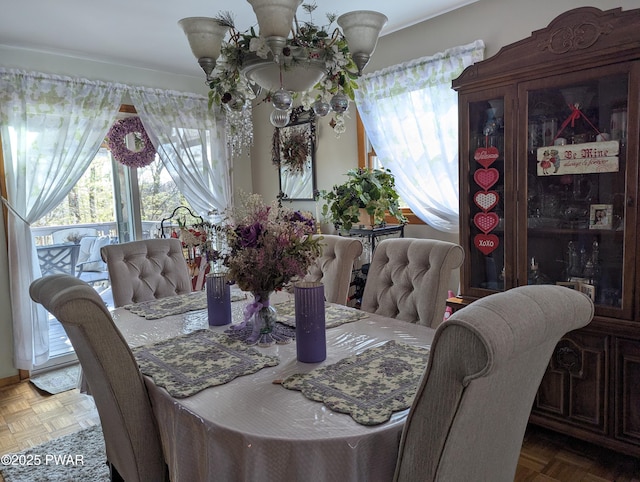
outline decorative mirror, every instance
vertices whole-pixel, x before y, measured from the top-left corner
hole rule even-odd
[[[289,123],[284,127],[274,129],[272,152],[273,163],[279,168],[280,198],[287,201],[300,200],[314,200],[314,193],[316,189],[315,162],[316,130],[315,114],[313,110],[305,111],[303,107],[297,107],[291,111]]]

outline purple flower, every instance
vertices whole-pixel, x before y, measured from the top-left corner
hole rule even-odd
[[[245,225],[236,227],[236,234],[238,235],[240,247],[243,248],[253,248],[258,247],[258,240],[262,232],[262,227],[260,223],[255,223],[248,226]]]
[[[295,222],[299,222],[311,225],[313,222],[313,220],[306,217],[299,211],[295,211],[291,213],[289,217],[289,221]]]

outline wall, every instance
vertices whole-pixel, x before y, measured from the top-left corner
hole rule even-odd
[[[485,58],[494,55],[503,46],[526,37],[533,31],[543,28],[561,12],[588,4],[605,10],[617,6],[627,9],[638,8],[638,0],[593,0],[587,4],[578,0],[557,0],[545,3],[543,9],[539,3],[528,0],[481,0],[476,3],[381,38],[374,56],[365,72],[372,72],[381,68],[420,57],[432,55],[453,46],[468,43],[477,39],[483,39],[486,45]],[[87,61],[0,46],[0,67],[17,68],[160,88],[204,93],[204,86],[201,78],[170,75],[158,72]],[[255,110],[255,141],[250,156],[243,154],[234,160],[234,185],[239,189],[261,193],[267,199],[276,198],[278,187],[278,174],[270,159],[272,129],[268,121],[270,107],[260,104]],[[354,113],[347,121],[347,132],[337,139],[325,118],[319,122],[319,141],[317,155],[318,189],[328,189],[342,181],[347,170],[357,166],[356,126]],[[17,374],[12,365],[11,318],[5,308],[0,313],[0,379]],[[10,307],[4,224],[0,222],[0,307]],[[443,234],[425,226],[407,226],[406,235],[413,237],[433,237],[456,241],[456,236]],[[296,203],[295,207],[314,211],[313,202]]]

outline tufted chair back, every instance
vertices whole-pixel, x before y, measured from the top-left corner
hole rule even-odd
[[[304,281],[321,281],[324,285],[325,298],[328,302],[346,305],[355,259],[362,254],[363,246],[359,239],[334,235],[321,235],[322,254],[309,269]]]
[[[151,239],[104,246],[101,250],[102,259],[107,263],[115,307],[176,295],[190,293],[192,286],[180,240],[173,238],[162,239]]]
[[[513,482],[524,435],[536,393],[557,344],[566,333],[588,325],[594,314],[593,301],[578,291],[553,285],[530,285],[516,288],[484,297],[457,311],[437,328],[431,347],[430,357],[403,429],[394,482],[470,481]]]
[[[106,453],[113,480],[125,480],[129,482],[168,481],[168,473],[164,458],[158,429],[142,374],[127,343],[115,325],[110,313],[96,290],[80,279],[67,274],[55,274],[37,279],[30,286],[30,296],[36,302],[41,304],[60,321],[71,341],[99,413],[106,449]]]
[[[435,328],[443,321],[452,270],[459,268],[464,258],[463,248],[457,244],[430,239],[395,238],[381,241],[376,247],[368,273],[361,305],[361,310]]]

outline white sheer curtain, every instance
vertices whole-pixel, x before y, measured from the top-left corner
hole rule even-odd
[[[483,59],[484,43],[480,39],[470,44],[453,48],[441,53],[384,69],[362,77],[358,81],[359,88],[355,90],[355,99],[368,137],[382,165],[394,174],[398,191],[401,197],[419,218],[438,230],[449,232],[458,232],[458,125],[457,94],[451,87],[451,81],[459,75],[465,67]]]
[[[208,212],[215,209],[220,213],[232,205],[231,174],[231,167],[225,139],[224,118],[213,109],[209,109],[207,97],[191,94],[142,88],[132,88],[129,93],[144,126],[161,159],[178,188],[198,214],[207,219]]]
[[[124,86],[21,71],[0,69],[0,124],[7,190],[6,202],[8,209],[7,228],[10,287],[13,321],[14,355],[16,368],[28,370],[47,361],[49,356],[49,339],[47,315],[42,307],[32,302],[28,294],[30,283],[41,274],[30,225],[59,204],[82,175],[97,152],[120,107]]]

